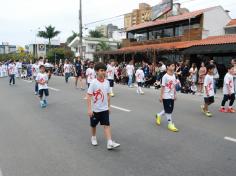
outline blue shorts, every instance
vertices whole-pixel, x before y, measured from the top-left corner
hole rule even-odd
[[[90,118],[90,123],[91,127],[95,128],[98,124],[100,121],[100,125],[106,126],[110,126],[109,115],[109,111],[105,111],[101,112],[97,112],[97,114],[95,111],[93,117]]]
[[[170,114],[172,114],[174,107],[174,99],[163,99],[163,104],[165,113]]]

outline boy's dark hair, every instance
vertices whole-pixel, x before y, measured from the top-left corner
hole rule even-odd
[[[235,66],[231,64],[230,64],[229,65],[228,64],[226,68],[228,69],[226,70],[229,70]]]
[[[47,68],[43,65],[40,65],[39,69],[43,68]]]
[[[215,65],[211,64],[207,65],[206,69],[207,67],[207,71],[211,70],[215,68]]]
[[[99,71],[100,69],[105,70],[107,69],[106,65],[104,63],[100,62],[99,62],[95,65],[95,69],[94,67],[95,71]]]
[[[168,67],[173,64],[175,64],[175,62],[173,61],[168,60],[165,62],[166,66],[167,67]]]

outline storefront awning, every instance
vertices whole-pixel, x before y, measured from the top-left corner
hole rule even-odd
[[[213,45],[196,46],[195,46],[188,48],[183,51],[183,54],[213,54],[230,53],[236,53],[236,43],[233,44],[229,44]]]

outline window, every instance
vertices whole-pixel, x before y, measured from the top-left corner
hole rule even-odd
[[[174,36],[174,32],[173,28],[167,28],[163,30],[165,31],[164,32],[163,37],[173,37]]]

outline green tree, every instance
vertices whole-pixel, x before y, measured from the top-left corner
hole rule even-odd
[[[73,31],[72,30],[72,35],[67,38],[67,44],[70,44],[75,38],[79,36],[79,33],[77,33]]]
[[[69,59],[73,59],[74,57],[74,53],[70,50],[63,48],[56,48],[49,50],[49,52],[47,54],[47,59],[50,61],[48,62],[54,63],[55,61],[55,57],[56,59],[57,64],[59,60],[62,59],[62,60]]]
[[[102,33],[100,31],[96,30],[90,30],[89,32],[89,36],[93,38],[100,38],[104,37]]]
[[[106,42],[102,41],[100,42],[99,42],[96,48],[96,51],[106,51],[112,49],[110,47]]]
[[[38,37],[39,37],[43,38],[48,39],[49,43],[49,49],[51,45],[51,39],[55,37],[59,34],[60,34],[60,31],[56,31],[55,28],[56,27],[53,27],[50,25],[45,27],[45,31],[39,31],[38,33]]]

